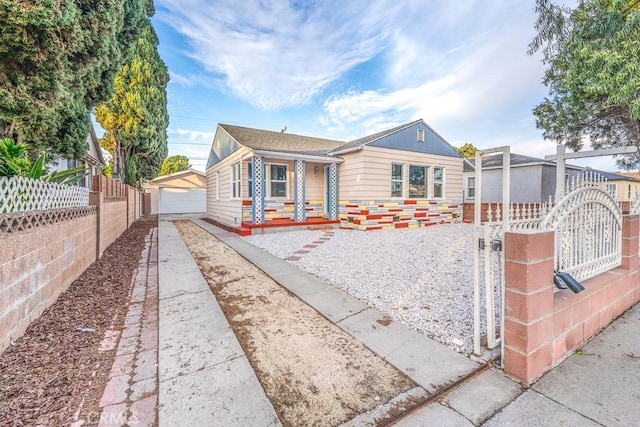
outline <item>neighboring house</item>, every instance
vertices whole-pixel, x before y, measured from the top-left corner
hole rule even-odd
[[[640,178],[632,173],[628,174],[607,172],[596,170],[592,170],[590,171],[605,178],[606,181],[605,186],[611,195],[617,200],[621,202],[632,202],[640,192]],[[588,167],[586,170],[590,170]]]
[[[48,167],[49,171],[62,171],[74,168],[80,166],[84,166],[89,172],[79,184],[80,186],[91,188],[92,184],[92,177],[95,176],[102,175],[102,169],[105,163],[105,162],[93,124],[91,124],[89,134],[87,135],[88,151],[80,160],[72,160],[60,158],[56,161],[51,163]]]
[[[210,218],[235,228],[240,233],[262,232],[269,227],[316,224],[339,224],[344,228],[367,230],[422,226],[455,220],[461,215],[463,158],[451,146],[421,119],[370,136],[347,142],[220,124],[217,128],[207,166],[207,213]]]
[[[528,156],[510,153],[510,202],[515,203],[534,203],[549,202],[551,197],[556,194],[556,169],[555,162]],[[482,203],[502,203],[502,176],[503,154],[484,156],[482,163]],[[475,169],[475,159],[465,159],[464,172],[464,203],[474,203],[476,194]],[[568,180],[580,174],[583,168],[567,164],[565,176]]]
[[[149,186],[151,195],[151,214],[180,213],[198,213],[206,211],[206,177],[204,173],[193,169],[186,170],[155,178],[149,182]]]

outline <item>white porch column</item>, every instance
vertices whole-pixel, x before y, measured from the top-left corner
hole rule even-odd
[[[328,170],[329,174],[328,178],[328,220],[338,220],[338,165],[335,163],[331,163]]]
[[[305,197],[305,188],[306,184],[305,180],[306,168],[306,162],[303,160],[294,160],[295,179],[295,183],[294,206],[295,207],[294,218],[295,222],[303,222],[306,220]]]
[[[264,219],[265,196],[266,187],[265,182],[265,163],[263,157],[254,156],[252,159],[253,187],[252,202],[252,224],[264,224],[265,218]]]

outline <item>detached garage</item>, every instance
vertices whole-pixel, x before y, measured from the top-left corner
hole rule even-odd
[[[150,182],[152,210],[152,214],[179,213],[197,213],[206,211],[206,178],[205,174],[196,170],[191,169],[175,173],[155,178]]]

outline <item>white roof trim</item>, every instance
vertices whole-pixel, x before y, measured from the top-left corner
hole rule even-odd
[[[254,155],[266,157],[274,157],[286,159],[299,160],[303,160],[314,161],[322,163],[341,163],[344,159],[328,156],[316,155],[312,155],[292,153],[271,151],[259,150],[253,150]]]

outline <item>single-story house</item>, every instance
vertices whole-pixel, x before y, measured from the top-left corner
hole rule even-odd
[[[510,153],[510,203],[538,204],[549,202],[556,193],[556,166],[555,162],[520,154]],[[487,220],[486,216],[489,204],[502,204],[502,196],[503,154],[499,153],[485,156],[482,160],[482,204],[481,208],[482,216],[482,221]],[[474,204],[476,200],[475,158],[465,159],[464,166],[464,221],[474,221]],[[582,173],[583,167],[566,164],[565,169],[565,176],[568,180]]]
[[[59,158],[48,166],[49,172],[58,171],[60,172],[80,166],[84,166],[89,173],[79,183],[80,186],[91,188],[92,186],[92,177],[95,176],[102,175],[102,169],[105,164],[105,162],[93,124],[91,124],[89,133],[87,136],[88,151],[81,158],[76,160],[72,159]]]
[[[510,153],[510,199],[512,203],[540,203],[549,202],[551,197],[556,194],[556,167],[555,162],[533,157],[518,154]],[[501,153],[484,157],[482,161],[482,203],[502,203],[502,171],[503,157]],[[464,170],[464,203],[475,203],[476,186],[475,181],[475,159],[465,159]],[[584,168],[567,164],[565,176],[567,180],[579,175]]]
[[[193,169],[186,170],[158,177],[150,181],[149,185],[151,196],[151,214],[178,213],[202,213],[206,211],[206,177],[204,173]]]
[[[422,227],[436,223],[454,221],[461,215],[463,158],[455,149],[422,120],[416,121],[348,142],[221,124],[217,127],[206,169],[207,191],[207,214],[209,218],[232,227],[241,234],[264,232],[272,227],[318,224],[328,224],[358,230]]]
[[[592,170],[592,172],[603,176],[606,180],[605,186],[615,199],[621,202],[631,202],[635,200],[636,196],[640,194],[640,177],[635,173],[605,172],[597,170]]]

